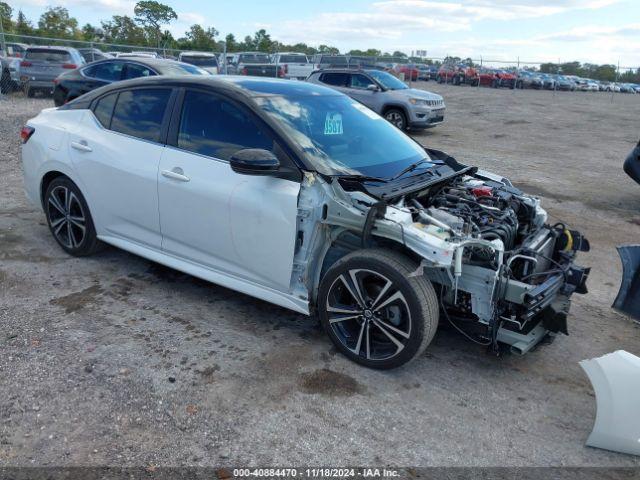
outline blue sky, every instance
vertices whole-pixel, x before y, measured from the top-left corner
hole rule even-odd
[[[618,63],[622,66],[640,66],[640,0],[348,0],[306,1],[302,0],[242,1],[164,0],[178,12],[179,19],[168,28],[177,36],[182,36],[190,24],[197,23],[207,26],[215,26],[222,34],[233,33],[240,39],[260,28],[266,28],[273,38],[289,43],[301,41],[316,46],[322,43],[338,46],[341,50],[375,48],[385,51],[401,50],[409,53],[413,50],[427,50],[429,56],[440,57],[448,54],[465,57],[504,60],[541,61],[575,60],[597,63]],[[82,25],[87,22],[97,24],[115,14],[131,14],[136,1],[114,0],[7,0],[15,10],[21,8],[34,22],[48,5],[67,7]]]

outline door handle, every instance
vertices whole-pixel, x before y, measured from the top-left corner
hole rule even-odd
[[[84,140],[79,141],[81,142],[76,142],[74,141],[70,143],[71,147],[77,150],[85,152],[91,152],[92,148],[88,146],[87,142]]]
[[[183,170],[178,167],[176,167],[171,170],[162,170],[161,173],[165,177],[184,182],[186,182],[190,181],[190,178],[184,174]]]

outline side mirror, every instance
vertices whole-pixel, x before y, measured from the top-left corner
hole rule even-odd
[[[377,85],[373,84],[369,84],[367,87],[367,91],[368,90],[375,92],[379,91],[379,87]]]
[[[262,149],[243,149],[234,153],[230,160],[230,165],[233,171],[240,174],[251,175],[271,175],[279,171],[280,167],[280,163],[277,157],[270,151]]]

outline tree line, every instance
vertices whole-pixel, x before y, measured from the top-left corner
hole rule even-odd
[[[176,39],[166,27],[179,18],[173,8],[154,0],[140,0],[135,4],[133,17],[125,15],[115,15],[97,25],[87,23],[81,26],[65,7],[47,7],[35,23],[26,17],[20,8],[16,11],[6,2],[0,0],[0,20],[5,33],[27,36],[31,35],[99,43],[122,44],[145,47],[186,50],[222,51],[225,43],[228,52],[243,51],[260,51],[265,52],[286,51],[299,52],[311,55],[316,53],[335,54],[341,53],[338,48],[328,45],[311,46],[304,43],[285,44],[273,39],[265,29],[261,29],[241,40],[237,39],[231,32],[222,38],[218,29],[195,24],[190,26],[183,36]],[[576,62],[569,62],[561,64],[544,63],[539,66],[542,73],[559,73],[607,81],[640,82],[640,68],[616,75],[616,66],[608,64],[600,65]],[[404,58],[410,61],[417,61],[421,59],[406,56],[402,51],[385,52],[375,49],[342,52],[355,56],[370,56]],[[473,66],[473,60],[456,57],[447,57],[444,61],[450,63],[465,63]],[[442,62],[426,60],[427,64],[438,65]]]

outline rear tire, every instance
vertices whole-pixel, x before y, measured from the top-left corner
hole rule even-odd
[[[54,238],[64,251],[74,256],[86,256],[96,252],[101,248],[102,244],[97,238],[93,221],[87,204],[78,187],[68,177],[56,177],[47,187],[44,199],[44,208],[49,228]]]
[[[35,89],[31,87],[27,87],[26,90],[26,94],[28,98],[34,98],[36,90]]]
[[[432,340],[437,329],[439,314],[438,298],[430,281],[422,275],[410,277],[419,265],[407,257],[394,251],[379,249],[366,249],[353,252],[340,259],[328,269],[321,282],[318,297],[318,311],[322,325],[338,350],[357,363],[371,368],[388,369],[399,367],[421,355]]]

